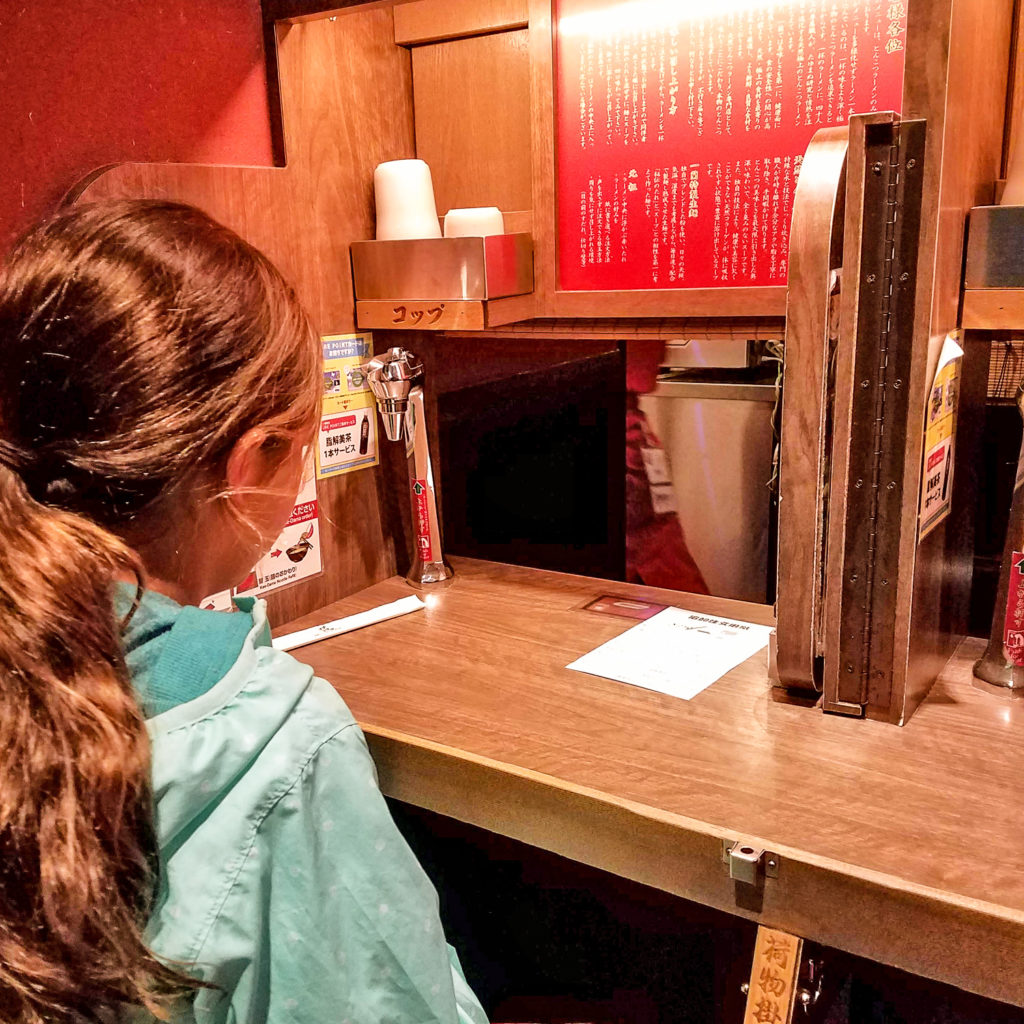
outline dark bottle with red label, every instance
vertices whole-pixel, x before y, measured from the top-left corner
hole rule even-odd
[[[369,415],[364,415],[362,421],[360,437],[359,454],[363,455],[367,454],[369,437]]]

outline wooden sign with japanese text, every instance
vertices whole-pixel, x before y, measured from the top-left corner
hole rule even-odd
[[[358,326],[363,329],[420,330],[466,330],[481,329],[485,328],[484,303],[479,300],[404,300],[400,301],[362,300],[356,302],[356,318]]]
[[[761,926],[758,931],[744,1017],[744,1024],[787,1024],[791,1021],[800,966],[803,939],[786,933]]]
[[[790,220],[796,180],[804,152],[818,128],[846,123],[853,113],[901,109],[907,3],[903,0],[677,0],[557,0],[556,88],[559,285],[562,290],[601,290],[771,286],[786,285]]]

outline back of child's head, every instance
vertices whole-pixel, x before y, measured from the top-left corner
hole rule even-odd
[[[23,237],[6,260],[0,283],[0,1019],[14,1023],[58,1019],[118,1003],[158,1005],[162,994],[182,991],[181,979],[149,956],[141,937],[152,898],[154,851],[147,734],[125,668],[113,605],[114,581],[126,573],[141,578],[142,569],[126,538],[142,530],[174,530],[173,514],[187,514],[188,495],[216,479],[236,440],[254,425],[290,429],[313,423],[320,390],[317,343],[295,295],[268,260],[236,235],[191,207],[159,201],[120,201],[69,208]]]

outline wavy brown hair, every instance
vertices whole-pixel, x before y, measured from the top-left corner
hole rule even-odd
[[[159,527],[172,499],[176,508],[222,471],[234,442],[253,425],[277,425],[283,430],[314,422],[321,388],[318,343],[292,290],[265,256],[193,207],[157,201],[116,201],[69,208],[29,233],[16,245],[0,275],[0,1019],[11,1024],[88,1018],[125,1006],[143,1006],[158,1015],[196,983],[156,959],[143,942],[158,872],[150,780],[150,753],[145,726],[128,677],[113,602],[115,580],[145,572],[124,538]]]

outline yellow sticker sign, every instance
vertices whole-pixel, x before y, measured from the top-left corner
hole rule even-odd
[[[322,338],[324,392],[316,450],[317,477],[321,479],[377,465],[379,460],[377,444],[377,419],[374,399],[359,368],[372,356],[372,335],[368,333],[326,336]]]
[[[956,422],[963,351],[951,333],[945,340],[929,395],[926,416],[926,429],[919,516],[919,539],[923,539],[947,517],[951,509],[955,448]]]

